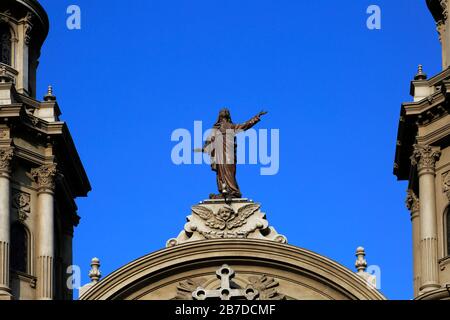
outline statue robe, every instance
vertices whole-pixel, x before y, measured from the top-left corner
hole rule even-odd
[[[259,122],[260,118],[257,116],[242,124],[234,124],[227,121],[223,121],[215,125],[204,147],[204,151],[210,155],[211,159],[211,164],[212,170],[216,172],[217,180],[217,185],[220,195],[216,197],[238,198],[242,197],[236,178],[236,165],[237,153],[236,134],[247,130],[251,128]]]

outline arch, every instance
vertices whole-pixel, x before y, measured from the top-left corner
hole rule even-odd
[[[216,270],[223,264],[231,266],[236,272],[236,281],[244,283],[242,279],[251,276],[267,276],[279,281],[279,292],[291,299],[346,300],[385,300],[384,296],[374,288],[369,286],[364,279],[336,262],[310,251],[293,246],[262,240],[227,240],[211,240],[194,242],[158,251],[131,262],[113,273],[92,287],[79,298],[83,300],[164,300],[173,299],[176,295],[177,286],[183,282],[209,278],[214,279]]]
[[[12,30],[9,25],[8,23],[2,22],[4,23],[0,23],[0,63],[6,64],[7,65],[12,66],[13,62],[13,38],[14,38]]]

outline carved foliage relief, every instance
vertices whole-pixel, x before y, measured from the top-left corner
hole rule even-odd
[[[450,201],[450,171],[445,173],[444,173],[442,177],[443,185],[443,191],[446,195],[447,196],[449,201]]]
[[[13,190],[13,194],[12,205],[14,209],[15,209],[18,215],[18,220],[23,223],[28,218],[31,211],[31,195],[27,193],[16,190]]]

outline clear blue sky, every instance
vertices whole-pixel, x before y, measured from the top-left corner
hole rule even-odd
[[[39,92],[43,95],[48,84],[52,84],[63,112],[62,118],[68,123],[93,187],[90,197],[78,201],[81,225],[76,229],[74,243],[74,262],[83,267],[83,283],[88,282],[89,260],[96,255],[102,260],[102,270],[105,275],[134,259],[164,247],[166,240],[177,235],[182,229],[191,206],[215,191],[215,178],[208,166],[174,166],[171,160],[171,132],[178,128],[192,128],[194,119],[213,125],[220,107],[229,106],[235,121],[243,121],[262,109],[271,111],[258,128],[280,128],[281,142],[280,173],[275,176],[260,176],[258,166],[239,166],[238,177],[243,194],[261,203],[271,223],[295,245],[309,249],[331,258],[354,270],[355,248],[361,245],[366,247],[368,263],[378,265],[382,268],[381,291],[391,299],[412,299],[411,225],[408,212],[404,205],[406,182],[398,183],[392,173],[397,127],[401,102],[409,100],[409,84],[420,62],[431,76],[440,70],[440,49],[434,23],[423,0],[330,1],[204,0],[133,0],[127,1],[41,0],[51,19],[51,31],[43,49],[39,71]],[[82,31],[69,31],[66,27],[66,8],[73,3],[82,8]],[[366,9],[371,4],[378,4],[382,10],[382,30],[373,32],[366,28]]]

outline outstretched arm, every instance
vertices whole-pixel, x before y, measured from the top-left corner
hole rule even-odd
[[[238,124],[234,126],[234,129],[237,131],[245,131],[251,128],[261,121],[261,118],[262,116],[267,114],[267,112],[266,111],[262,111],[257,115],[253,117],[253,118],[246,122],[242,124]]]

